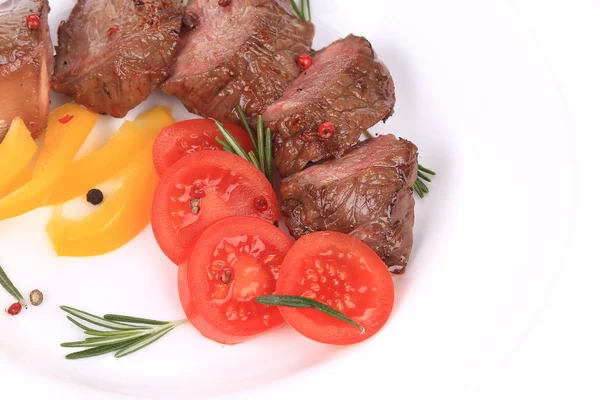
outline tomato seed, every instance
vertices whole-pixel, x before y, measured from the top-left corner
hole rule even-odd
[[[199,207],[200,199],[198,198],[192,198],[190,201],[190,207],[192,214],[197,215],[200,213],[200,205]]]
[[[221,282],[224,284],[228,284],[232,279],[232,270],[230,269],[226,269],[223,273],[221,277]]]

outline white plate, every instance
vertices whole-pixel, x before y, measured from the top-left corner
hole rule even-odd
[[[118,361],[109,356],[81,361],[66,361],[60,342],[81,339],[81,332],[67,322],[58,306],[65,304],[98,313],[114,312],[164,319],[182,318],[176,290],[176,272],[159,250],[149,229],[123,248],[103,257],[84,259],[58,259],[44,232],[50,210],[42,209],[0,224],[0,262],[23,292],[39,287],[46,295],[45,304],[14,319],[0,312],[0,380],[3,390],[24,396],[60,395],[66,398],[120,398],[118,394],[170,398],[202,398],[230,394],[233,398],[302,397],[317,394],[364,396],[392,390],[403,398],[465,398],[479,388],[525,334],[563,260],[571,231],[569,222],[573,209],[573,139],[555,81],[537,46],[510,6],[502,2],[424,0],[418,1],[313,0],[313,14],[317,29],[316,48],[351,32],[367,36],[394,75],[398,99],[395,117],[373,131],[392,132],[414,141],[420,147],[421,163],[439,172],[426,201],[418,201],[414,251],[408,272],[397,280],[397,307],[383,331],[365,343],[345,349],[316,344],[284,328],[244,344],[227,348],[204,339],[190,326],[183,326],[140,353]],[[68,14],[75,0],[51,0],[52,31]],[[173,106],[179,119],[188,115],[177,102],[158,93],[127,117],[158,103]],[[119,122],[105,117],[84,152],[107,139],[105,127],[115,128]],[[9,305],[10,297],[0,291],[0,303]],[[66,100],[55,96],[53,106]]]

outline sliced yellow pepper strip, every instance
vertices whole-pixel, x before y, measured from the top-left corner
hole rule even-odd
[[[0,190],[0,199],[10,194],[18,189],[23,186],[31,180],[33,175],[33,168],[26,168],[9,184],[1,189]]]
[[[19,181],[27,167],[33,158],[37,150],[37,146],[25,124],[21,118],[15,118],[12,122],[11,126],[4,140],[0,145],[0,199],[11,192],[18,187]]]
[[[54,205],[63,203],[84,194],[101,183],[109,179],[124,168],[131,160],[132,155],[137,154],[144,144],[154,140],[160,131],[165,127],[174,123],[170,110],[163,105],[142,114],[133,122],[126,121],[104,147],[91,154],[76,161],[66,174],[48,201],[48,205]]]
[[[31,181],[6,197],[0,200],[0,220],[6,219],[21,215],[45,204],[61,178],[72,164],[74,158],[96,123],[98,119],[98,115],[74,103],[69,103],[58,108],[50,113],[48,127],[45,134],[45,144],[38,157],[35,164]]]
[[[133,122],[126,121],[103,148],[87,156],[75,161],[48,201],[48,205],[54,205],[64,203],[76,197],[84,194],[101,183],[109,179],[124,168],[131,160],[132,154],[137,154],[142,146],[149,141],[153,141],[161,130],[165,127],[171,125],[175,122],[171,114],[171,110],[162,105],[142,114]]]
[[[62,204],[84,193],[109,179],[125,167],[131,160],[132,155],[137,153],[146,141],[144,131],[131,122],[125,121],[118,131],[110,139],[104,147],[74,162],[72,166],[64,176],[48,201],[48,205]]]
[[[48,224],[47,230],[58,256],[83,257],[101,255],[115,250],[126,244],[136,236],[149,224],[150,220],[152,198],[158,181],[158,177],[154,169],[152,158],[152,152],[153,140],[149,140],[133,159],[115,178],[120,178],[121,186],[108,195],[105,201],[91,214],[80,220],[73,220],[63,217],[63,207],[59,206],[55,208],[52,218]],[[170,112],[165,113],[166,108],[161,107],[143,114],[134,122],[152,131],[145,133],[146,137],[155,136],[165,127],[173,123]]]
[[[139,115],[133,122],[141,129],[146,132],[151,139],[153,141],[160,132],[164,128],[175,123],[175,122],[172,116],[172,110],[165,106],[158,106]]]
[[[63,205],[57,206],[47,227],[47,231],[58,256],[83,257],[101,255],[115,250],[127,243],[140,233],[149,223],[151,210],[152,196],[158,182],[158,178],[152,162],[152,146],[147,145],[125,169],[122,173],[122,186],[112,192],[98,209],[86,217],[80,220],[71,220],[63,217]]]

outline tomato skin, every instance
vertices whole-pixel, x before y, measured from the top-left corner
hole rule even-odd
[[[223,344],[237,344],[284,324],[283,318],[276,307],[264,306],[253,301],[257,296],[271,294],[275,291],[277,274],[286,254],[293,244],[292,240],[283,232],[270,223],[254,217],[230,217],[217,222],[206,229],[188,250],[189,258],[180,265],[178,272],[178,286],[181,303],[188,319],[197,330],[207,338]],[[232,280],[225,285],[220,281],[219,268],[230,269]],[[227,246],[222,244],[239,242],[232,253],[226,253]],[[235,316],[227,315],[230,309],[235,310]],[[226,257],[227,265],[223,266],[223,257]],[[247,314],[242,314],[242,309],[249,310]]]
[[[160,177],[168,168],[187,155],[202,150],[221,150],[224,148],[215,140],[222,137],[222,136],[213,120],[205,119],[193,119],[175,123],[163,129],[154,142],[153,157],[155,168]],[[254,149],[252,142],[247,131],[236,125],[229,123],[225,123],[224,126],[240,144],[245,151],[249,152]]]
[[[316,341],[328,344],[345,345],[357,343],[367,339],[379,331],[388,319],[393,307],[395,294],[393,280],[385,263],[367,246],[359,240],[348,235],[335,232],[318,232],[301,237],[288,253],[281,268],[276,293],[280,295],[291,295],[308,297],[326,303],[362,325],[365,329],[363,333],[355,327],[316,310],[280,307],[281,313],[290,326],[303,335]]]
[[[183,253],[195,237],[213,223],[226,217],[237,216],[250,216],[257,217],[272,223],[279,220],[279,208],[275,192],[266,177],[253,165],[240,157],[223,151],[203,150],[189,155],[180,160],[166,171],[161,178],[154,195],[152,210],[152,227],[156,240],[167,257],[176,264],[183,262]],[[198,199],[199,213],[194,213],[190,207],[192,198]],[[257,207],[254,201],[258,198],[266,200],[267,207]]]

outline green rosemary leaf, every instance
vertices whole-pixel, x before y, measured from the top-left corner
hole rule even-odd
[[[90,335],[82,341],[61,343],[61,347],[70,348],[89,348],[82,351],[69,354],[65,357],[70,360],[97,356],[123,349],[124,351],[116,353],[114,357],[122,357],[139,350],[153,343],[181,324],[188,323],[187,319],[170,322],[143,318],[112,314],[106,314],[103,318],[71,307],[61,306],[61,309],[75,317],[99,326],[111,329],[110,331],[91,329],[70,316],[66,317],[75,325],[83,329],[85,334]],[[144,324],[149,326],[130,325],[126,323]]]
[[[422,180],[418,179],[417,180],[415,183],[415,186],[419,186],[421,191],[425,194],[429,193],[429,191],[428,187],[424,184]]]
[[[239,143],[223,125],[219,121],[215,121],[218,129],[222,135],[225,140],[234,151],[237,155],[243,158],[248,161],[250,161],[248,156]]]
[[[0,285],[12,296],[19,302],[26,307],[27,305],[23,297],[19,291],[8,277],[4,270],[0,265]]]
[[[257,153],[259,164],[259,168],[262,172],[262,173],[266,175],[265,151],[265,139],[264,134],[263,119],[260,115],[257,122],[257,144],[258,146]]]
[[[104,319],[111,321],[118,322],[135,323],[139,324],[158,325],[166,325],[171,322],[166,321],[162,321],[149,319],[139,318],[128,316],[119,315],[111,314],[105,314]]]
[[[65,358],[69,360],[73,360],[93,357],[106,354],[115,351],[119,350],[125,347],[131,343],[130,341],[109,345],[100,346],[77,352],[68,354]]]
[[[256,298],[256,301],[261,304],[281,307],[304,308],[311,308],[324,313],[342,321],[352,325],[364,332],[365,328],[342,313],[325,304],[309,298],[299,296],[277,295],[270,295],[268,296],[261,296]]]
[[[430,175],[436,176],[436,172],[433,171],[427,168],[426,168],[419,164],[418,169],[421,171]]]
[[[272,172],[272,163],[273,159],[272,152],[272,133],[270,128],[267,128],[266,133],[265,142],[266,164],[266,175],[269,182],[273,183]]]
[[[256,151],[258,151],[257,144],[254,135],[253,131],[250,126],[248,122],[244,112],[241,106],[239,104],[237,107],[237,112],[239,117],[242,121],[242,122],[250,137],[254,147]]]
[[[248,155],[251,163],[257,168],[260,170],[260,165],[258,160],[254,152],[252,150]]]
[[[305,16],[306,16],[308,21],[312,21],[311,9],[310,0],[306,0],[306,7]]]
[[[125,341],[129,341],[133,339],[137,339],[141,337],[150,335],[151,334],[145,331],[141,331],[136,334],[124,336],[102,337],[87,338],[83,341],[62,343],[60,347],[96,347],[102,345],[106,345],[120,343]]]
[[[171,325],[166,328],[160,330],[153,334],[143,338],[137,340],[125,347],[120,350],[115,354],[115,358],[121,358],[136,352],[144,348],[157,341],[174,329],[176,327]]]
[[[298,6],[295,0],[290,0],[290,2],[294,10],[299,18],[303,20],[307,20],[306,19],[303,13]]]
[[[132,325],[121,323],[109,321],[104,319],[100,317],[89,313],[66,306],[59,306],[62,310],[80,319],[101,327],[117,330],[145,329],[149,329],[145,327],[137,327]]]
[[[88,330],[84,330],[84,334],[92,336],[101,337],[108,337],[125,336],[129,336],[140,333],[141,332],[146,332],[143,330],[117,331],[108,331]],[[90,340],[93,338],[88,338],[85,340]]]
[[[84,330],[84,331],[89,330],[93,330],[93,329],[86,326],[82,324],[73,318],[69,316],[67,316],[67,319],[75,325],[80,328]]]
[[[428,182],[432,182],[431,178],[429,177],[423,173],[422,172],[418,172],[418,177],[423,180]]]
[[[415,193],[422,199],[424,198],[424,193],[422,191],[420,186],[419,186],[416,181],[415,184],[413,187]]]
[[[223,146],[223,151],[225,151],[231,153],[236,154],[235,152],[228,143],[217,137],[217,138],[214,139],[222,146]]]

